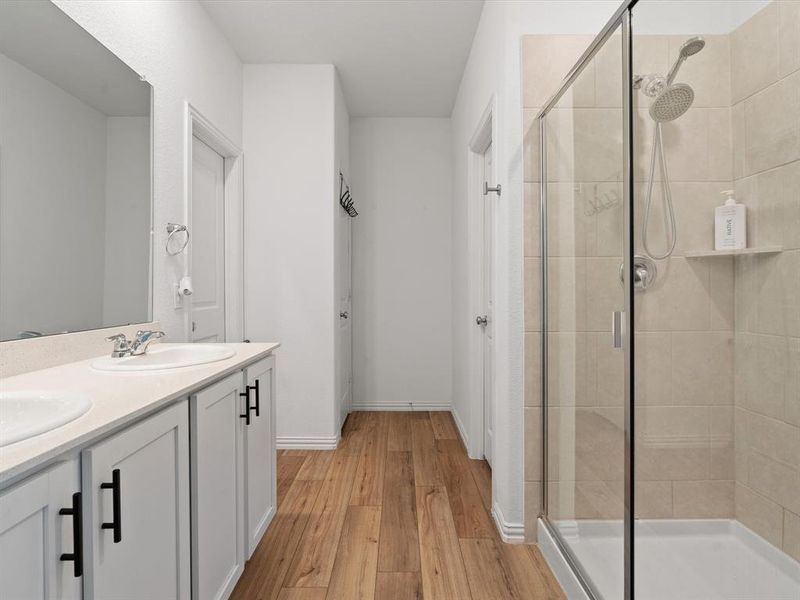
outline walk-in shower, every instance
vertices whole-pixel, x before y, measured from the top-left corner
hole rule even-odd
[[[540,295],[526,293],[526,314],[540,314],[539,326],[526,325],[526,382],[536,380],[542,403],[528,402],[525,415],[540,428],[526,437],[527,482],[542,495],[535,498],[540,545],[570,598],[601,600],[800,600],[800,197],[800,1],[727,1],[627,0],[589,46],[552,97],[539,107],[531,130],[539,134],[527,158],[536,161],[540,212],[525,219],[539,246],[526,254],[526,273],[540,273]],[[715,212],[726,189],[747,209],[747,248],[740,250],[715,250]],[[575,44],[575,38],[553,36],[530,45],[554,53]],[[613,203],[590,202],[585,190],[622,199]]]

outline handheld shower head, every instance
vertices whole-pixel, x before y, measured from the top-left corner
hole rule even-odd
[[[692,37],[685,41],[679,49],[679,55],[669,72],[667,78],[667,84],[672,84],[680,68],[686,59],[700,52],[705,47],[706,41],[701,37]]]
[[[690,38],[683,43],[679,51],[679,55],[687,58],[696,54],[702,50],[707,42],[700,36]]]

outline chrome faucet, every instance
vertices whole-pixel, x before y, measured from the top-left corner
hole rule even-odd
[[[150,330],[140,331],[142,330],[136,332],[136,337],[130,345],[131,349],[131,355],[134,356],[145,354],[150,343],[156,339],[164,337],[166,335],[163,331],[155,330]]]
[[[124,333],[115,334],[105,339],[114,342],[114,347],[111,356],[114,358],[120,358],[130,356],[136,356],[145,354],[151,342],[166,335],[163,331],[146,330],[137,332],[134,340],[129,341]]]

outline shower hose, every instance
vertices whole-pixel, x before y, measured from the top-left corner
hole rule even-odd
[[[677,236],[676,223],[666,159],[664,151],[661,122],[656,122],[654,128],[654,136],[651,156],[643,222],[642,227],[642,239],[644,250],[649,257],[655,260],[662,260],[668,258],[674,251]],[[670,226],[669,243],[666,253],[660,254],[655,253],[649,248],[648,235],[648,229],[653,199],[653,192],[657,153],[659,157],[659,164],[661,169],[663,180],[662,184],[664,196],[664,204],[669,217]]]

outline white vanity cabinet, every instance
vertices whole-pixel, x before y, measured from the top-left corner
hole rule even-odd
[[[243,463],[243,425],[247,416],[247,400],[243,377],[240,371],[192,395],[190,399],[190,409],[192,430],[191,449],[192,476],[193,586],[195,600],[215,600],[228,597],[244,568],[243,517],[244,496]]]
[[[34,600],[78,600],[81,596],[81,522],[80,505],[81,499],[78,460],[72,459],[48,468],[0,494],[0,598]]]
[[[245,503],[245,538],[247,558],[251,556],[266,530],[277,508],[277,493],[276,486],[277,472],[275,439],[275,357],[271,356],[248,367],[245,371],[245,379],[249,396],[250,420],[245,420],[244,435]]]
[[[129,600],[133,599],[190,600],[190,580],[189,422],[187,401],[183,400],[82,451],[82,478],[83,484],[85,556],[84,591],[86,600]]]
[[[48,457],[40,466],[18,471],[0,487],[0,600],[224,600],[230,596],[249,558],[276,513],[275,358],[270,352],[278,345],[241,344],[239,362],[220,367],[217,373],[201,374],[193,384],[187,370],[174,375],[182,380],[170,390],[170,374],[126,379],[123,387],[99,399],[85,417],[106,422],[84,432],[80,439]],[[113,419],[108,415],[138,402],[138,407]],[[39,382],[34,374],[27,388]]]
[[[269,357],[190,396],[191,431],[193,564],[193,587],[195,600],[219,600],[229,597],[244,568],[245,563],[259,542],[276,510],[275,390],[275,358]]]

